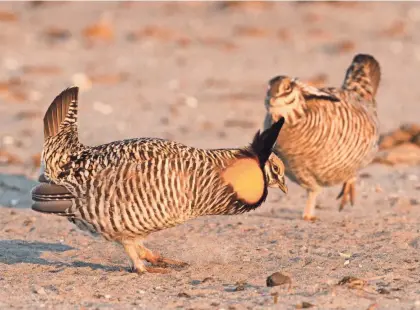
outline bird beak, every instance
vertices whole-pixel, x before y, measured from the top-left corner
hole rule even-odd
[[[278,184],[279,188],[286,194],[288,193],[288,188],[286,184],[284,183],[280,183],[282,184]]]

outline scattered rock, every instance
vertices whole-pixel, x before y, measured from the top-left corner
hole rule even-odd
[[[308,302],[303,301],[305,302],[301,302],[301,303],[296,305],[296,309],[302,309],[311,308],[315,306],[315,305],[312,304]]]
[[[416,145],[412,143],[405,143],[396,146],[392,148],[378,153],[376,157],[374,158],[373,163],[379,163],[388,165],[393,166],[397,164],[417,165],[420,164],[420,148]]]
[[[186,298],[190,298],[192,297],[188,294],[184,292],[181,292],[176,296]]]
[[[381,137],[379,147],[379,149],[387,149],[391,148],[391,147],[411,140],[412,136],[411,134],[400,129],[398,129],[391,134]]]
[[[200,282],[203,283],[209,282],[215,280],[211,277],[207,277],[205,278]]]
[[[350,276],[344,276],[338,283],[338,285],[342,286],[346,286],[352,289],[361,289],[365,287],[367,283],[365,280]]]
[[[417,145],[418,136],[420,135],[420,125],[414,124],[409,124],[405,123],[407,124],[403,124],[397,129],[388,133],[381,135],[379,145],[379,149],[382,150],[388,149],[394,146],[408,142],[412,142]]]
[[[376,290],[378,291],[377,292],[380,294],[386,294],[386,295],[390,294],[390,291],[384,288],[380,288]]]
[[[13,165],[22,164],[22,160],[18,156],[4,150],[0,150],[0,165],[4,164],[9,165]]]
[[[47,40],[52,43],[55,42],[63,41],[69,39],[72,35],[70,31],[66,29],[54,27],[49,27],[51,28],[47,28],[44,32],[44,35]]]
[[[245,281],[238,281],[235,285],[237,286],[234,289],[235,292],[240,291],[244,291],[246,287],[247,286],[248,286],[247,282]]]
[[[104,41],[108,42],[113,41],[114,37],[114,31],[112,26],[109,22],[103,21],[101,21],[96,24],[94,24],[83,29],[82,33],[85,38],[89,41]]]
[[[28,226],[32,225],[35,221],[35,218],[31,218],[24,220],[23,225],[24,226]]]
[[[196,97],[190,96],[186,96],[185,99],[185,103],[188,107],[192,108],[196,108],[198,105],[198,99]]]
[[[0,11],[0,22],[14,22],[18,20],[18,16],[15,13],[11,12],[4,11]]]
[[[267,277],[266,281],[266,285],[269,287],[279,286],[281,285],[288,284],[290,289],[292,283],[291,278],[279,272],[276,272],[271,275],[272,276]]]
[[[414,239],[408,244],[412,247],[416,249],[420,249],[420,237],[418,237]]]
[[[45,295],[47,294],[44,288],[42,287],[35,287],[32,289],[33,293],[40,295]]]
[[[94,294],[94,298],[95,297],[99,299],[111,299],[111,295],[107,294],[96,293],[98,294]]]
[[[416,134],[418,135],[413,136],[413,137],[411,141],[411,142],[419,147],[420,147],[420,133]]]

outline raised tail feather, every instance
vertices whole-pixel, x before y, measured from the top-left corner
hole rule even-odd
[[[366,54],[357,54],[353,59],[351,64],[346,73],[344,81],[342,87],[344,89],[355,91],[359,93],[363,97],[373,101],[378,89],[380,81],[381,75],[381,71],[380,66],[378,62],[373,56]]]
[[[49,107],[46,112],[44,118],[44,141],[51,137],[55,136],[62,128],[69,125],[76,124],[77,120],[77,113],[78,95],[79,87],[70,87],[61,92],[54,100]]]
[[[281,117],[278,121],[271,125],[272,126],[264,131],[265,132],[260,133],[260,131],[257,132],[251,144],[251,148],[253,152],[257,155],[261,167],[263,167],[269,158],[272,152],[272,149],[277,140],[280,131],[285,121],[284,117]]]

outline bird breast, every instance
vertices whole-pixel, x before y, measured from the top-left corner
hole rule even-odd
[[[285,162],[286,172],[289,178],[305,187],[328,186],[342,182],[354,174],[359,169],[369,163],[376,151],[378,139],[378,127],[376,118],[363,106],[345,102],[333,103],[328,101],[318,100],[309,104],[304,117],[292,125],[286,125],[279,135],[275,151],[278,156]]]

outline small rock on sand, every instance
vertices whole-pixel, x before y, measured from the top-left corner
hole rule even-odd
[[[290,289],[291,283],[291,278],[279,272],[276,272],[271,275],[272,276],[267,277],[266,284],[269,287],[279,286],[281,285],[288,284]]]

